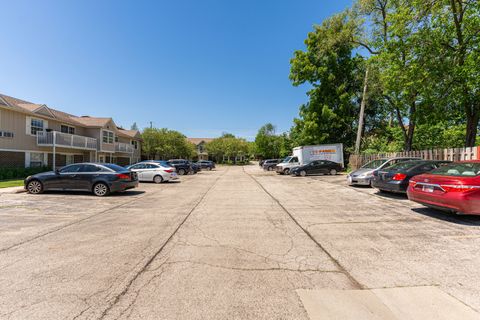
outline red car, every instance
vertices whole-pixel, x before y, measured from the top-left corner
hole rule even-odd
[[[413,201],[424,205],[430,207],[459,214],[469,214],[480,215],[480,161],[464,161],[449,164],[434,170],[428,173],[416,176],[411,179],[407,190],[408,198]]]

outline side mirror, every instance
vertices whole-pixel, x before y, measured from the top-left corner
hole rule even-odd
[[[55,174],[60,174],[60,169],[57,168],[53,171],[55,171]]]

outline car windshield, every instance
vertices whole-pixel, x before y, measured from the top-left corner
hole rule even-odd
[[[361,168],[368,169],[375,169],[381,166],[387,160],[381,159],[377,160],[374,160],[369,162],[361,167]]]
[[[426,164],[428,162],[422,161],[406,161],[404,162],[400,162],[389,167],[387,168],[390,170],[399,171],[403,170],[407,170],[418,165],[422,164]]]
[[[115,164],[104,164],[102,165],[116,172],[121,172],[126,170],[125,168]]]
[[[287,157],[284,159],[283,159],[282,163],[287,163],[293,158],[290,156],[288,157]]]
[[[448,176],[453,176],[472,177],[480,175],[480,163],[452,163],[441,167],[430,172],[430,174]]]

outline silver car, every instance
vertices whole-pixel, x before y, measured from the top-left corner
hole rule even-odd
[[[152,181],[158,184],[159,183],[165,182],[178,179],[178,176],[175,168],[170,165],[165,161],[145,161],[126,167],[130,170],[137,173],[139,181]]]
[[[388,158],[374,160],[367,163],[360,168],[348,174],[347,179],[349,185],[362,185],[371,186],[373,178],[373,172],[377,170],[386,168],[391,166],[397,163],[402,162],[413,160],[421,160],[421,158],[411,157],[397,157],[395,158]]]

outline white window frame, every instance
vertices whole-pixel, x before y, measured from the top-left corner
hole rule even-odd
[[[64,133],[69,134],[75,135],[76,128],[73,126],[66,124],[61,124],[60,127],[60,132]],[[62,127],[66,127],[67,128],[67,132],[63,132],[62,129]]]
[[[131,140],[131,145],[135,148],[133,149],[138,150],[138,141],[134,140]]]
[[[114,144],[115,140],[115,135],[113,131],[103,129],[102,132],[102,143],[107,144]],[[106,139],[107,137],[107,142],[104,141],[105,135],[104,135],[106,132],[107,134]]]
[[[72,154],[66,154],[66,165],[74,164],[75,163],[74,160],[74,155]]]
[[[45,153],[41,152],[31,152],[30,155],[29,163],[29,167],[40,167],[44,166],[45,162]],[[39,156],[37,155],[41,155],[42,156],[38,158],[40,159],[34,159],[33,160],[34,156]]]
[[[32,117],[28,117],[27,120],[28,122],[29,120],[29,124],[27,127],[29,131],[27,133],[32,136],[36,136],[37,134],[37,132],[45,132],[47,128],[48,124],[48,121],[44,120],[44,119]],[[36,132],[34,133],[32,132],[33,128],[41,129],[39,128],[41,127],[34,127],[33,125],[33,121],[41,121],[42,123],[42,125],[41,130],[34,131]]]

